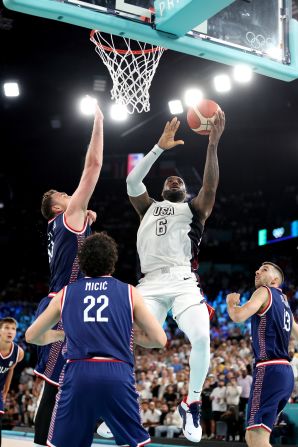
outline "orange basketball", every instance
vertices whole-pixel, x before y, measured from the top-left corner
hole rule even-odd
[[[190,107],[187,113],[187,121],[190,128],[195,132],[201,135],[207,135],[211,132],[211,127],[210,122],[214,123],[215,117],[215,113],[220,109],[219,105],[215,102],[211,100],[207,99],[202,99],[200,103],[194,106]]]

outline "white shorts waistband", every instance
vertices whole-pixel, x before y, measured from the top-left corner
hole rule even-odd
[[[174,266],[172,267],[163,267],[159,269],[156,269],[144,274],[144,276],[145,278],[162,275],[164,274],[177,273],[189,274],[189,275],[193,273],[190,267],[186,266]]]

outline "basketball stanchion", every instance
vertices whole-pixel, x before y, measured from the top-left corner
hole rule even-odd
[[[112,100],[121,105],[126,106],[127,112],[131,114],[136,110],[138,113],[150,111],[150,98],[149,91],[153,77],[162,55],[165,49],[158,46],[154,46],[150,44],[136,41],[126,38],[120,38],[124,49],[117,49],[115,44],[113,35],[104,35],[95,29],[91,31],[90,39],[95,45],[95,50],[108,69],[113,82],[113,87],[111,91]]]

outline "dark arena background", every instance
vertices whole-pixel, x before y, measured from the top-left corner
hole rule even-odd
[[[206,445],[237,445],[244,442],[245,397],[244,390],[250,382],[253,361],[250,340],[250,323],[234,324],[228,317],[225,298],[229,292],[239,292],[244,303],[254,290],[254,273],[263,261],[271,261],[280,265],[285,273],[284,292],[287,296],[294,315],[298,318],[298,80],[286,82],[255,74],[249,84],[241,85],[233,81],[231,91],[223,93],[215,91],[212,80],[216,74],[231,74],[231,67],[171,51],[164,52],[150,90],[151,109],[149,113],[130,115],[126,121],[114,121],[110,116],[110,90],[112,86],[108,72],[95,53],[86,29],[10,11],[0,2],[0,72],[1,94],[0,104],[1,146],[0,179],[0,248],[1,258],[0,295],[0,317],[11,316],[18,320],[17,341],[25,350],[25,358],[16,368],[10,391],[6,400],[6,412],[2,419],[3,446],[32,445],[31,434],[34,429],[34,416],[41,385],[35,378],[33,371],[36,359],[35,347],[24,342],[24,332],[33,320],[38,301],[48,293],[48,272],[46,222],[39,213],[42,193],[51,188],[71,194],[78,184],[92,128],[92,117],[81,115],[78,105],[81,96],[88,95],[96,98],[104,114],[104,161],[99,181],[89,207],[98,213],[94,231],[107,231],[117,242],[120,256],[114,276],[135,286],[140,275],[136,250],[136,237],[139,220],[127,197],[126,180],[129,153],[147,153],[157,141],[167,120],[172,118],[167,101],[182,98],[185,90],[194,86],[202,89],[205,97],[215,100],[226,113],[226,126],[219,148],[220,181],[213,212],[207,222],[200,248],[198,271],[203,292],[217,313],[211,323],[211,362],[203,393],[203,432]],[[163,350],[135,349],[136,381],[141,403],[143,421],[156,444],[190,445],[179,429],[171,439],[165,437],[165,431],[157,430],[171,416],[175,425],[174,409],[187,393],[190,345],[169,313],[165,326],[169,342]],[[188,128],[185,111],[178,116],[181,124],[177,137],[186,143],[162,155],[145,180],[149,195],[159,200],[164,180],[169,175],[180,175],[185,181],[191,199],[201,187],[208,137],[198,136]],[[295,387],[286,409],[288,416],[285,432],[276,432],[272,444],[298,444],[298,344],[293,340],[289,346],[295,378]],[[227,388],[241,387],[240,398],[233,403],[233,410],[224,402],[221,419],[216,423],[212,420],[210,395],[222,378]],[[5,97],[2,85],[10,81],[19,82],[19,97]],[[298,2],[293,0],[293,15],[298,19]],[[95,435],[94,442],[109,444]]]

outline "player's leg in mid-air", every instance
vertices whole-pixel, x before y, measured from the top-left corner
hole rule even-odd
[[[201,441],[202,429],[200,425],[201,395],[202,388],[209,369],[210,359],[210,322],[208,309],[197,282],[196,276],[192,273],[186,276],[181,271],[172,282],[176,294],[173,303],[173,314],[179,328],[187,337],[191,345],[191,351],[189,360],[190,370],[190,377],[188,395],[186,399],[182,401],[178,408],[182,421],[182,428],[185,436],[189,441],[197,442]]]

